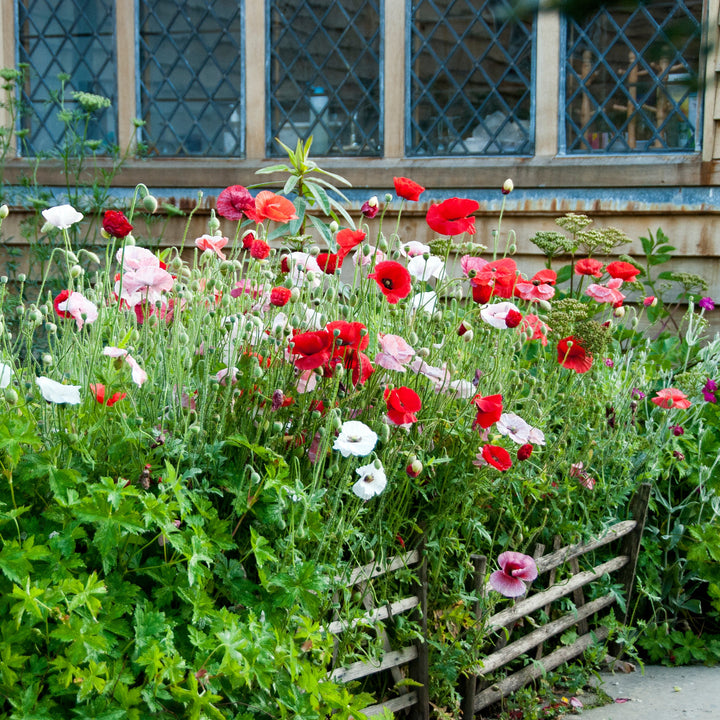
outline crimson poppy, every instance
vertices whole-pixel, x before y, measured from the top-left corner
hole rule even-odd
[[[393,389],[386,388],[384,392],[384,398],[386,402],[388,419],[395,425],[403,425],[416,422],[417,418],[416,413],[422,408],[421,400],[417,393],[410,388],[405,386]]]
[[[575,263],[574,273],[581,275],[587,275],[599,278],[603,275],[603,262],[592,258],[582,258]]]
[[[621,261],[614,261],[607,265],[606,270],[611,277],[615,279],[620,279],[627,282],[633,282],[640,273],[640,269],[629,263]]]
[[[342,266],[343,258],[340,257],[338,253],[319,253],[316,258],[319,267],[327,274],[332,275],[336,272],[337,268]]]
[[[61,310],[59,306],[66,301],[67,301],[70,295],[71,291],[66,289],[67,290],[62,290],[54,300],[53,303],[56,314],[60,317],[64,319],[72,318],[71,314],[65,310]]]
[[[504,448],[500,446],[486,445],[482,449],[482,457],[487,463],[502,472],[508,470],[512,465],[512,461],[509,452]]]
[[[255,201],[245,186],[235,185],[225,188],[218,197],[216,205],[217,211],[221,216],[231,220],[241,220],[244,214],[248,217],[253,217],[255,209]]]
[[[558,361],[563,367],[573,370],[578,373],[583,373],[588,371],[592,367],[593,361],[592,355],[586,352],[581,340],[573,336],[569,336],[560,340],[557,345],[558,355]]]
[[[133,227],[125,216],[121,211],[111,210],[107,210],[104,214],[102,224],[103,229],[111,236],[120,239],[127,237],[132,232]]]
[[[525,443],[518,449],[517,454],[517,460],[522,461],[529,459],[534,449],[533,445],[529,443]]]
[[[277,286],[272,289],[270,295],[270,304],[277,307],[282,307],[288,303],[291,297],[291,289],[281,286]]]
[[[269,255],[271,250],[270,245],[266,242],[260,239],[256,239],[251,243],[250,248],[250,255],[254,258],[259,260],[266,259]]]
[[[375,272],[368,275],[369,279],[374,279],[387,299],[390,304],[396,304],[399,300],[408,296],[411,290],[411,277],[409,271],[402,265],[395,261],[384,261],[377,264],[375,268]]]
[[[476,233],[475,218],[471,215],[479,209],[479,203],[475,200],[452,197],[438,204],[431,205],[426,216],[426,221],[432,230],[442,235],[459,235],[465,233],[472,235]]]
[[[409,201],[418,201],[420,194],[425,191],[425,188],[412,180],[404,177],[395,177],[393,178],[396,195],[399,197]]]
[[[472,402],[478,409],[477,415],[473,425],[486,429],[490,427],[500,419],[503,410],[502,399],[502,395],[498,394],[484,397],[478,394],[473,398]]]

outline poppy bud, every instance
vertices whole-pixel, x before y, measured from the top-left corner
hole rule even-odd
[[[507,178],[503,184],[502,189],[502,193],[505,195],[509,194],[513,191],[514,187],[514,184],[512,180],[513,179]]]
[[[1,205],[0,206],[0,220],[5,219],[9,214],[9,209],[7,204],[3,204]]]
[[[158,208],[158,202],[156,198],[152,195],[148,193],[143,199],[142,203],[145,210],[150,213],[154,213]]]

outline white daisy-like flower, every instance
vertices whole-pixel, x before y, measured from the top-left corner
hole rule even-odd
[[[333,449],[337,450],[345,457],[353,456],[360,457],[366,456],[372,452],[377,442],[378,436],[372,429],[360,421],[351,420],[346,422],[341,426],[340,433],[333,444]]]
[[[79,391],[82,386],[66,385],[58,382],[46,377],[36,377],[35,381],[38,386],[43,397],[47,401],[56,404],[64,404],[73,405],[80,404],[81,400]]]
[[[373,463],[356,468],[356,472],[361,478],[353,485],[352,489],[353,493],[363,500],[368,500],[382,493],[387,484],[387,479],[382,463],[379,468]]]
[[[59,229],[67,229],[84,218],[83,214],[74,209],[70,204],[64,204],[63,205],[55,206],[42,211],[42,215],[47,222]]]
[[[8,365],[0,362],[0,390],[8,387],[11,381],[13,373],[12,368]]]

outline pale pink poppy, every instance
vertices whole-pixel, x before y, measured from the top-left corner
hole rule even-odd
[[[97,306],[86,298],[80,292],[71,292],[67,298],[56,303],[56,310],[60,313],[66,313],[75,319],[78,329],[81,329],[85,323],[93,323],[98,317],[98,311]]]
[[[380,347],[380,351],[375,358],[375,363],[383,368],[400,372],[405,372],[405,364],[409,363],[415,354],[415,350],[400,336],[391,334],[378,333],[378,339]]]
[[[418,241],[410,241],[402,244],[400,247],[400,254],[405,257],[406,256],[412,257],[421,256],[426,253],[430,254],[431,250],[430,246]]]
[[[384,252],[369,244],[370,251],[366,256],[360,247],[353,255],[353,263],[362,267],[368,267],[373,261],[373,256],[375,259],[375,265],[376,265],[386,260],[386,256]]]
[[[525,582],[531,582],[537,578],[538,574],[536,563],[532,557],[515,551],[505,551],[497,558],[500,569],[491,574],[489,581],[492,588],[507,597],[519,597],[526,592]]]
[[[515,305],[509,302],[499,302],[483,307],[480,314],[483,321],[496,328],[501,329],[505,329],[509,327],[516,327],[519,323],[522,317],[521,313]],[[515,317],[518,321],[513,324],[511,318]]]
[[[141,386],[148,380],[148,375],[140,366],[134,358],[124,349],[111,346],[103,348],[103,355],[115,358],[123,358],[131,368],[131,376],[136,385]]]
[[[207,234],[203,234],[203,235],[195,239],[195,244],[201,251],[210,250],[216,253],[216,254],[220,260],[225,260],[226,257],[222,250],[229,242],[228,238],[224,237],[214,236]]]
[[[586,289],[586,294],[595,300],[600,303],[608,303],[614,306],[621,305],[626,296],[618,290],[623,283],[622,279],[610,279],[606,285],[596,284],[592,284]]]
[[[122,274],[122,284],[118,281],[115,285],[115,291],[131,308],[144,301],[153,304],[162,300],[162,294],[172,289],[174,282],[172,275],[162,268],[148,265]]]
[[[461,269],[466,277],[472,277],[485,267],[489,262],[479,257],[468,255],[464,255],[461,259]]]
[[[143,267],[160,267],[160,259],[152,252],[144,248],[137,246],[127,246],[116,251],[116,261],[121,264],[124,270],[134,270]]]

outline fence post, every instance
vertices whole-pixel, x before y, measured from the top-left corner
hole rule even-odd
[[[477,623],[479,621],[481,609],[481,599],[484,595],[485,587],[485,578],[487,563],[487,559],[485,555],[471,555],[474,570],[473,575],[473,592],[476,598],[473,609],[473,613]],[[464,720],[471,720],[474,714],[474,697],[476,693],[477,683],[477,676],[473,673],[465,677],[465,686],[463,696],[462,713]]]

